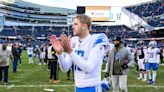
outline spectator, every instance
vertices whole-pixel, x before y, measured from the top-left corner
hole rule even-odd
[[[129,67],[131,67],[132,66],[134,62],[134,58],[133,55],[120,43],[122,42],[120,37],[116,37],[114,41],[114,43],[115,47],[108,53],[108,63],[107,67],[108,67],[106,72],[105,77],[108,77],[109,76],[109,72],[111,73],[112,83],[113,88],[113,92],[119,92],[119,84],[122,91],[123,92],[128,92],[127,85],[127,78]]]
[[[12,60],[12,55],[11,51],[7,50],[6,46],[7,48],[7,45],[5,44],[3,44],[2,49],[0,52],[0,81],[2,81],[2,76],[3,74],[1,73],[4,73],[4,80],[3,81],[4,85],[7,85],[8,83],[8,73],[9,65],[10,57]]]
[[[34,50],[35,56],[36,64],[38,64],[40,60],[40,49],[38,45],[36,45],[36,48]]]
[[[58,79],[58,61],[57,63],[58,59],[58,56],[57,58],[56,53],[52,47],[53,46],[49,46],[48,49],[48,59],[50,67],[50,82],[57,83],[61,81],[59,80]]]
[[[18,44],[13,44],[12,49],[12,54],[14,59],[13,64],[13,73],[17,73],[17,66],[19,57]]]
[[[22,50],[22,45],[18,44],[18,48],[19,56],[18,58],[20,66],[22,62],[21,58]]]

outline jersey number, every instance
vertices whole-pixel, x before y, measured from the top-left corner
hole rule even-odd
[[[149,56],[149,58],[153,58],[153,53],[150,53]]]
[[[75,52],[81,57],[85,56],[84,55],[84,50],[76,50]],[[81,71],[81,70],[76,64],[74,67],[75,71]]]

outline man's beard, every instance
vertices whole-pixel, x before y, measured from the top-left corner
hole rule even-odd
[[[3,47],[2,50],[6,50],[6,47]]]
[[[119,44],[115,44],[115,47],[119,47],[121,45]]]

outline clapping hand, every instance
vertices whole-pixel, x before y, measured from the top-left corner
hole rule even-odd
[[[69,53],[70,54],[73,50],[71,47],[71,37],[69,35],[68,38],[65,34],[61,34],[60,38],[61,40],[61,44],[65,52]]]
[[[59,42],[56,36],[57,35],[51,35],[50,42],[52,45],[52,46],[57,53],[60,54],[63,52],[63,48],[60,42],[60,40]]]

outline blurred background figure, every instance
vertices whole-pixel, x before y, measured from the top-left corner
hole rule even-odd
[[[59,80],[58,79],[58,63],[57,60],[58,62],[58,57],[56,56],[56,52],[55,51],[52,47],[50,43],[49,45],[48,50],[48,59],[50,70],[50,82],[57,83],[61,81]]]
[[[40,61],[38,65],[42,65],[42,64],[46,65],[45,58],[46,60],[46,46],[43,44],[40,48]]]
[[[146,64],[145,66],[146,62],[147,52],[146,48],[144,48],[144,41],[139,41],[137,44],[137,57],[138,63],[137,63],[139,67],[139,77],[137,78],[138,80],[142,79],[142,81],[146,81],[147,80],[146,67],[145,68]]]
[[[37,65],[40,61],[40,49],[38,45],[37,44],[34,50],[35,57],[36,63]]]
[[[19,55],[18,44],[16,44],[16,43],[12,45],[12,54],[14,59],[13,60],[13,73],[16,73],[17,71],[17,66],[19,58]]]
[[[22,53],[22,49],[23,49],[21,44],[18,44],[18,49],[19,55],[18,59],[19,63],[20,66],[22,63],[21,55]]]
[[[8,77],[9,63],[11,58],[12,60],[12,55],[11,51],[7,50],[7,44],[3,44],[2,46],[2,50],[0,50],[0,80],[1,82],[4,75],[4,77],[3,84],[6,85],[8,84]]]
[[[148,57],[147,62],[146,69],[148,73],[148,79],[149,77],[148,84],[153,84],[154,86],[156,78],[157,74],[156,71],[158,70],[158,66],[160,61],[160,50],[161,49],[157,48],[157,42],[155,41],[150,41],[149,44],[148,53]],[[152,75],[151,73],[150,69],[151,70],[152,68]]]
[[[33,62],[33,48],[30,43],[29,46],[27,48],[27,52],[29,60],[29,64],[32,64]]]

